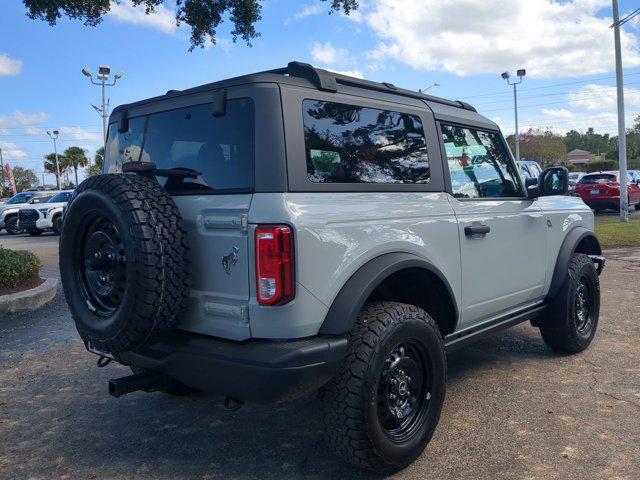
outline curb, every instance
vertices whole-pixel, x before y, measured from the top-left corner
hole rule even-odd
[[[53,299],[56,295],[58,283],[58,279],[54,278],[48,278],[40,285],[31,289],[11,294],[0,296],[0,316],[18,312],[38,309]]]

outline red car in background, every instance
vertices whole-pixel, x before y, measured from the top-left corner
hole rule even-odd
[[[604,171],[606,172],[591,173],[583,176],[574,188],[574,194],[579,195],[588,206],[597,211],[607,209],[619,210],[620,206],[620,193],[619,172],[615,171]],[[629,205],[640,209],[640,180],[630,174],[628,176],[628,201]]]

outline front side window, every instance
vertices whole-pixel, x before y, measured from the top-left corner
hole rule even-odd
[[[21,193],[14,196],[5,203],[6,205],[24,203],[28,201],[35,194],[31,193]]]
[[[414,115],[359,106],[314,100],[304,100],[303,105],[303,115],[307,172],[310,181],[316,183],[376,183],[399,184],[427,184],[430,180],[430,169],[423,126],[419,117]]]
[[[116,123],[110,126],[105,159],[105,171],[111,173],[121,172],[123,163],[131,161],[153,162],[158,169],[187,168],[200,173],[196,178],[186,178],[178,182],[167,183],[167,178],[158,177],[158,181],[170,191],[200,191],[214,193],[218,191],[250,191],[254,188],[255,126],[254,104],[251,99],[228,100],[225,115],[217,117],[213,115],[211,104],[198,105],[129,119],[129,130],[125,133],[118,133]]]
[[[453,195],[457,198],[489,198],[522,197],[523,193],[515,169],[500,135],[496,132],[488,132],[471,128],[442,124],[441,127],[444,145],[450,173]]]
[[[60,203],[67,202],[71,199],[72,193],[70,192],[63,192],[56,195],[49,200],[49,203]]]

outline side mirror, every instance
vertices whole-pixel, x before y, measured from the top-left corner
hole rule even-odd
[[[538,182],[539,188],[539,192],[541,196],[562,195],[567,195],[569,188],[569,184],[568,180],[569,176],[568,171],[565,167],[551,167],[544,170],[540,175]]]
[[[525,185],[528,199],[534,199],[538,197],[540,193],[538,183],[538,179],[533,177],[529,177],[525,179]]]

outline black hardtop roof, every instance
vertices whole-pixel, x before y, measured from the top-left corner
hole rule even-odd
[[[324,70],[305,63],[297,62],[290,62],[287,67],[244,75],[222,80],[183,90],[170,90],[164,95],[158,96],[132,103],[120,105],[112,111],[112,115],[128,109],[180,96],[224,89],[230,87],[255,83],[276,83],[310,87],[329,92],[337,92],[339,85],[364,89],[368,90],[367,96],[375,96],[376,92],[387,95],[396,95],[425,101],[429,103],[462,109],[471,112],[476,112],[475,108],[465,102],[450,100],[406,89],[399,88],[392,84],[385,82],[381,83],[357,78]]]

